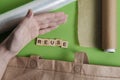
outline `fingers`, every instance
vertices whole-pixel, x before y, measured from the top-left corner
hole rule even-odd
[[[58,25],[57,23],[50,23],[48,24],[44,24],[40,26],[40,30],[51,27],[55,26],[59,26]]]
[[[56,21],[53,21],[49,23],[43,24],[40,25],[40,29],[48,28],[49,27],[53,26],[57,26],[63,23],[65,23],[66,19],[65,17],[64,19]]]
[[[58,16],[60,17],[56,17],[53,19],[49,19],[49,22],[52,23],[57,23],[58,25],[64,23],[67,19],[67,15],[63,14],[65,15]]]
[[[34,15],[31,9],[29,9],[27,13],[26,17],[30,17]]]
[[[42,21],[40,20],[52,19],[57,17],[61,17],[59,16],[64,15],[64,12],[58,12],[54,13],[43,13],[35,16],[37,20]]]
[[[67,19],[67,15],[64,14],[64,16],[62,12],[62,15],[60,12],[58,15],[58,12],[56,16],[57,17],[52,18],[54,17],[50,18],[49,16],[52,14],[50,13],[47,13],[47,16],[49,14],[48,19],[46,16],[46,19],[45,20],[41,20],[41,22],[39,19],[38,23],[40,26],[40,28],[46,28],[50,26],[54,26],[52,24],[60,25],[61,24],[65,23]],[[56,14],[56,13],[52,13],[55,14]],[[45,25],[45,26],[44,27],[44,25]]]
[[[63,12],[51,13],[47,13],[36,15],[34,16],[33,12],[31,11],[33,10],[29,10],[26,16],[26,19],[28,17],[29,18],[33,16],[35,17],[31,18],[34,19],[33,22],[29,22],[31,23],[35,22],[38,26],[39,31],[38,29],[39,33],[40,34],[44,34],[51,31],[52,30],[56,29],[58,25],[59,26],[61,24],[65,23],[67,19],[67,15]]]
[[[44,29],[40,29],[39,31],[39,34],[44,34],[49,32],[57,28],[57,26],[52,26]]]
[[[29,9],[26,15],[22,20],[19,25],[29,25],[27,24],[32,22],[30,21],[34,19],[33,18],[34,14],[31,9]]]
[[[39,30],[39,34],[44,34],[53,30],[56,29],[58,25],[59,26],[61,24],[65,23],[67,19],[67,15],[65,15],[63,12],[59,12],[59,13],[46,13],[46,14],[43,14],[43,16],[41,18],[43,18],[44,20],[43,20],[44,22],[43,23],[41,19],[39,19],[40,30]],[[40,23],[41,20],[41,23]],[[40,17],[40,16],[39,16]]]
[[[45,24],[53,22],[51,23],[56,22],[66,19],[67,19],[67,15],[62,12],[57,12],[59,13],[46,13],[35,16],[35,17],[39,24]]]

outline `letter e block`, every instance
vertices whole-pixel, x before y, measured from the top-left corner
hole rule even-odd
[[[42,46],[49,46],[50,44],[49,39],[44,39],[43,43],[45,44]]]
[[[60,47],[64,48],[68,48],[68,41],[62,41],[62,46]]]

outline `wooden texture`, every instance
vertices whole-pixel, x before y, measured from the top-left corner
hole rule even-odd
[[[60,39],[45,39],[37,38],[36,43],[36,45],[41,46],[57,46],[63,48],[68,48],[68,41],[64,41]]]

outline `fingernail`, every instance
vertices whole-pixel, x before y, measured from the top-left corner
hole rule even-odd
[[[26,17],[30,17],[33,16],[33,13],[31,9],[29,9],[27,13]]]

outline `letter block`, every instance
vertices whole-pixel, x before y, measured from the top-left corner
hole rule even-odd
[[[62,40],[58,39],[56,39],[55,42],[55,46],[59,46],[59,48],[62,44]]]
[[[56,43],[54,39],[51,39],[49,40],[50,46],[56,46]]]
[[[60,47],[64,48],[68,48],[68,41],[62,41],[62,46]]]
[[[43,45],[43,39],[39,38],[37,38],[36,45]]]

